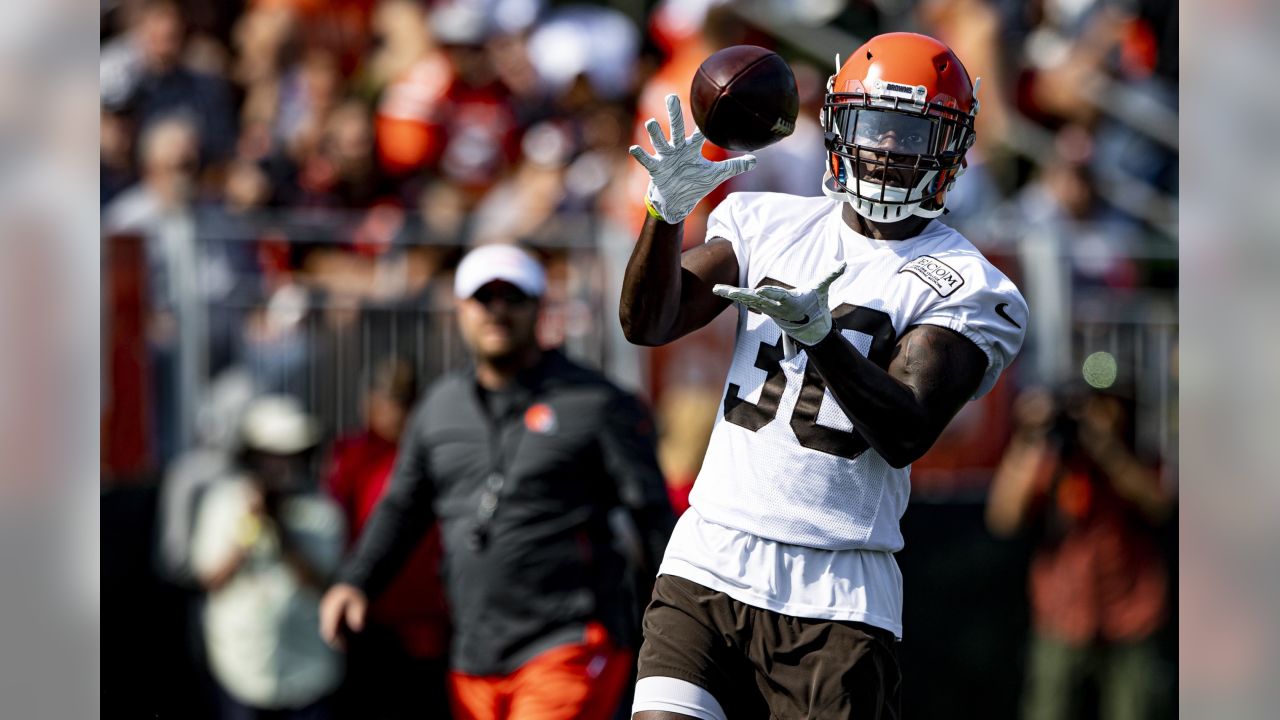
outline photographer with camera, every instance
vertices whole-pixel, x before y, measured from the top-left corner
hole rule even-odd
[[[315,630],[322,592],[339,566],[345,538],[345,525],[340,508],[317,490],[315,479],[307,467],[322,437],[318,424],[292,396],[264,395],[250,401],[239,424],[239,457],[226,474],[210,482],[198,501],[191,541],[191,567],[206,596],[201,620],[208,663],[217,691],[217,717],[223,720],[246,720],[269,717],[293,720],[318,720],[332,717],[331,696],[342,680],[343,659],[327,647]]]
[[[1150,717],[1159,673],[1158,654],[1152,640],[1167,614],[1167,575],[1154,530],[1169,516],[1171,499],[1160,486],[1155,471],[1131,451],[1129,412],[1119,397],[1077,388],[1056,395],[1039,387],[1023,393],[1014,404],[1015,432],[993,479],[986,512],[988,528],[997,536],[1008,537],[1024,531],[1034,545],[1029,581],[1033,625],[1022,716],[1030,720],[1066,719],[1091,715],[1081,706],[1086,682],[1096,683],[1100,720],[1139,720]]]

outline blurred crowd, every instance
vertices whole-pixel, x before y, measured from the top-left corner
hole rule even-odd
[[[653,401],[661,441],[657,450],[676,510],[685,508],[721,390],[732,330],[711,328],[711,359],[658,350],[634,365],[615,364],[625,352],[610,309],[622,269],[611,243],[633,237],[643,218],[646,175],[626,154],[646,119],[665,117],[664,95],[686,95],[695,69],[709,54],[731,44],[762,44],[789,59],[801,94],[801,115],[792,138],[759,152],[756,169],[721,188],[687,223],[686,243],[700,242],[705,214],[727,191],[768,190],[816,196],[825,155],[817,114],[833,55],[887,30],[917,30],[946,41],[981,81],[977,144],[943,221],[957,225],[1019,283],[1033,312],[1023,360],[989,402],[1003,404],[957,419],[956,447],[982,444],[964,439],[969,428],[991,428],[986,478],[997,475],[990,514],[992,533],[1048,532],[1044,553],[1060,552],[1073,524],[1095,527],[1093,507],[1107,508],[1105,538],[1055,562],[1042,556],[1031,591],[1072,582],[1066,565],[1119,544],[1141,548],[1120,576],[1146,578],[1143,617],[1117,640],[1138,647],[1165,618],[1163,564],[1123,523],[1154,527],[1167,515],[1168,488],[1159,471],[1167,459],[1139,451],[1133,424],[1153,421],[1129,410],[1127,431],[1115,417],[1057,460],[1076,474],[1048,468],[1049,412],[1034,391],[1014,407],[1015,389],[1056,388],[1079,373],[1074,324],[1083,299],[1102,298],[1099,316],[1142,314],[1148,291],[1176,288],[1177,5],[1158,0],[889,0],[556,2],[552,0],[111,0],[102,4],[100,155],[105,343],[104,473],[107,478],[163,477],[157,551],[169,581],[191,589],[192,598],[220,596],[193,646],[225,693],[300,708],[332,693],[343,683],[341,665],[315,640],[314,603],[375,503],[395,454],[395,442],[419,389],[465,358],[450,328],[452,273],[466,247],[504,242],[534,249],[549,273],[541,336],[546,345],[589,339],[596,361],[613,355],[614,367],[640,368],[627,379]],[[397,647],[395,668],[386,673],[440,673],[448,629],[438,586],[402,587],[380,610],[386,631],[362,650],[380,657]],[[263,657],[264,648],[220,644],[243,635],[244,621],[263,624],[252,634],[289,651],[302,668],[289,682],[266,687],[245,657]],[[266,583],[219,593],[241,565],[255,563]],[[1108,499],[1080,510],[1079,497],[1058,486],[1076,476]],[[1032,653],[1046,658],[1056,620],[1039,617]],[[1123,438],[1124,460],[1089,443],[1108,433]],[[1122,368],[1116,391],[1132,390],[1147,367]],[[285,528],[269,551],[259,542],[265,520]],[[412,574],[433,577],[430,537]],[[1087,428],[1107,407],[1077,402]],[[1098,629],[1071,630],[1074,645],[1089,645]],[[235,553],[233,564],[218,543],[259,549]],[[348,686],[371,687],[369,677],[347,677]]]
[[[979,246],[1001,255],[1031,301],[1034,328],[1027,352],[1037,381],[1056,382],[1067,372],[1063,353],[1039,351],[1067,345],[1073,289],[1170,287],[1177,262],[1170,232],[1177,163],[1174,91],[1177,76],[1176,9],[1155,0],[874,3],[657,2],[636,18],[636,7],[527,0],[191,3],[154,0],[122,0],[104,5],[101,63],[101,204],[108,259],[119,237],[145,237],[146,310],[142,329],[151,352],[149,373],[164,380],[150,394],[194,397],[205,379],[234,364],[248,365],[268,389],[290,390],[287,378],[316,354],[293,331],[312,309],[324,307],[327,326],[354,320],[333,308],[372,305],[417,308],[450,301],[431,280],[449,276],[461,246],[504,241],[540,247],[558,292],[596,301],[616,293],[606,265],[603,281],[567,258],[566,246],[598,247],[611,229],[627,237],[638,227],[645,175],[624,150],[644,138],[642,120],[663,116],[663,96],[685,94],[697,65],[717,48],[746,42],[773,47],[788,57],[796,71],[803,109],[794,137],[762,151],[758,169],[728,184],[707,206],[734,189],[818,194],[824,151],[816,116],[831,61],[826,47],[806,42],[805,26],[842,33],[824,41],[833,53],[885,29],[913,29],[933,35],[954,47],[981,83],[978,140],[946,220],[962,227]],[[162,463],[193,438],[194,400],[152,398],[154,443]],[[698,240],[706,207],[689,222],[688,243]]]

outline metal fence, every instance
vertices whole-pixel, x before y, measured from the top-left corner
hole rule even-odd
[[[210,330],[195,362],[203,365],[206,383],[228,367],[238,367],[250,373],[257,391],[293,393],[333,432],[341,433],[360,426],[363,384],[374,364],[395,356],[413,364],[422,385],[469,362],[452,311],[452,272],[466,245],[463,237],[436,237],[407,221],[384,246],[370,248],[351,242],[364,218],[361,213],[282,213],[255,218],[250,226],[231,236],[216,223],[196,223],[196,253],[209,263],[196,291],[204,297],[202,325]],[[549,286],[539,327],[543,344],[564,346],[569,353],[591,365],[604,366],[608,353],[604,271],[597,247],[594,217],[568,215],[557,218],[554,228],[526,243],[549,267]],[[261,269],[273,261],[261,255],[275,237],[288,238],[278,246],[280,270]],[[335,274],[357,274],[354,289],[309,267],[324,264]],[[415,264],[429,266],[415,271],[407,268]]]

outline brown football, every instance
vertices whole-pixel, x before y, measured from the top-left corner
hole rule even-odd
[[[799,107],[798,94],[794,74],[786,62],[778,55],[764,48],[750,45],[738,45],[720,50],[707,58],[699,68],[692,82],[690,94],[693,117],[707,139],[717,145],[731,150],[748,151],[760,149],[788,136],[793,132]]]

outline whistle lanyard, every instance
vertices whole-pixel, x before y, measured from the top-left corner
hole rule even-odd
[[[489,431],[490,449],[490,469],[485,481],[477,508],[475,521],[469,540],[473,551],[483,551],[487,546],[492,520],[501,501],[511,490],[513,485],[509,477],[508,459],[503,450],[502,420],[510,418],[514,413],[509,410],[500,418],[496,417],[483,389],[477,388],[477,397]],[[523,441],[530,431],[522,427],[511,450],[510,459],[514,460]],[[531,406],[533,397],[523,407]]]

